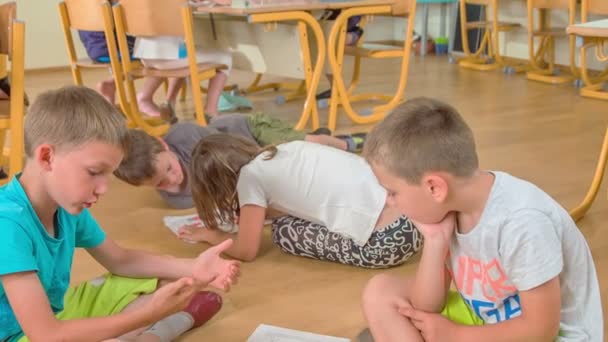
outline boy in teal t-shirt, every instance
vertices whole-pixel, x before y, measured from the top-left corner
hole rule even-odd
[[[194,260],[155,255],[122,248],[103,232],[87,210],[107,191],[110,176],[123,158],[127,132],[124,120],[114,107],[94,91],[83,87],[67,87],[40,95],[30,109],[25,121],[25,150],[27,157],[25,169],[0,190],[0,341],[55,340],[103,340],[113,338],[123,340],[170,341],[191,328],[199,326],[215,314],[221,306],[221,299],[216,293],[201,291],[207,284],[227,291],[239,273],[239,262],[224,260],[219,256],[232,242],[209,249]],[[86,248],[88,253],[108,270],[109,274],[69,289],[70,273],[74,252],[77,247]]]

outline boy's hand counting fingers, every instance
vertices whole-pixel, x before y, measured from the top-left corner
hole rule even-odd
[[[221,254],[233,245],[233,240],[229,239],[211,248],[200,254],[196,260],[193,269],[193,274],[194,278],[200,281],[222,290],[229,291],[232,285],[236,284],[237,280],[240,275],[240,262],[233,260],[228,260],[221,257]]]

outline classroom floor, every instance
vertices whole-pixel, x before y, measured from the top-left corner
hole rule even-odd
[[[465,70],[447,62],[447,58],[431,56],[425,59],[415,58],[411,64],[406,97],[426,96],[441,99],[454,105],[465,117],[475,133],[481,164],[486,169],[503,170],[536,183],[569,210],[578,204],[585,194],[592,176],[608,119],[608,103],[579,97],[577,90],[568,85],[556,86],[527,81],[523,75],[506,76],[497,71],[485,73]],[[266,231],[261,254],[255,262],[244,264],[240,283],[224,299],[224,308],[212,321],[184,337],[179,341],[245,341],[258,325],[263,323],[324,334],[353,338],[365,326],[360,307],[361,290],[368,279],[381,271],[373,271],[286,255],[273,246]],[[192,245],[178,241],[162,223],[162,216],[188,214],[194,210],[179,211],[167,210],[153,190],[131,187],[114,179],[109,192],[91,211],[110,236],[124,246],[183,257],[194,257],[208,246],[202,244]],[[596,201],[587,216],[578,223],[591,247],[600,279],[603,306],[608,308],[608,232],[604,232],[608,218],[607,188],[603,185]],[[363,67],[363,90],[390,91],[397,82],[398,64],[385,61],[371,62]],[[26,74],[26,89],[31,98],[45,90],[72,83],[68,69],[61,71],[30,72]],[[276,92],[265,92],[250,97],[258,110],[263,110],[293,122],[299,117],[303,99],[280,106],[275,104]],[[83,251],[79,251],[74,259],[72,284],[98,276],[104,270]],[[339,132],[368,130],[370,126],[354,126],[342,115],[339,124]],[[405,276],[414,273],[416,265],[416,258],[405,265],[387,271]],[[251,74],[236,71],[231,79],[244,87],[254,78]],[[91,85],[106,75],[99,71],[85,77],[85,82]],[[193,104],[185,103],[177,107],[183,113],[193,113]]]

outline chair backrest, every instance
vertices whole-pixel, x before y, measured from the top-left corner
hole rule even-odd
[[[408,16],[411,12],[411,3],[417,1],[415,0],[396,0],[393,6],[392,7],[392,15],[395,16]]]
[[[7,182],[17,173],[21,171],[23,167],[24,151],[24,130],[23,123],[25,110],[24,99],[25,94],[24,87],[24,61],[25,39],[25,23],[16,19],[16,2],[10,2],[0,6],[0,39],[1,43],[0,54],[7,55],[11,60],[10,76],[11,88],[10,114],[8,118],[9,122],[8,128],[10,131],[10,144],[8,162],[8,179],[0,181],[0,184]],[[4,144],[5,140],[3,138],[0,147],[0,153],[4,152],[5,148]]]
[[[13,21],[16,17],[16,2],[10,2],[0,5],[0,54],[7,55],[10,60],[12,53],[12,29]]]
[[[67,10],[69,25],[71,29],[90,31],[103,31],[104,25],[103,16],[101,15],[100,6],[103,3],[108,1],[106,0],[63,0]]]
[[[582,11],[583,21],[587,21],[587,15],[592,14],[604,15],[608,15],[608,0],[583,0]]]
[[[117,6],[120,14],[121,12],[125,32],[130,35],[143,37],[150,36],[184,36],[184,32],[181,14],[181,8],[188,5],[188,0],[121,0]]]
[[[530,1],[533,8],[548,9],[570,9],[570,6],[572,1],[570,0],[527,0]]]

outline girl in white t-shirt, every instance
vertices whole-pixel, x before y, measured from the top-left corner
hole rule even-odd
[[[250,261],[256,258],[260,247],[265,218],[273,218],[272,233],[274,242],[286,253],[368,268],[381,268],[395,266],[404,262],[420,248],[422,241],[419,233],[410,221],[395,210],[385,206],[387,195],[385,189],[379,184],[367,162],[359,156],[333,148],[303,141],[299,141],[263,148],[244,138],[227,134],[214,134],[202,139],[194,149],[190,170],[193,199],[200,216],[207,228],[183,228],[180,232],[181,238],[208,242],[215,245],[231,237],[235,244],[226,252],[234,258]],[[218,230],[217,214],[239,225],[238,233],[232,234]]]

